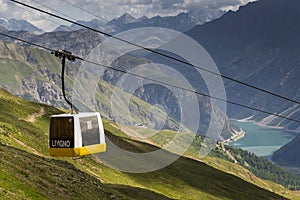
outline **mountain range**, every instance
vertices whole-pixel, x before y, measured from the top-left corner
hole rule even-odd
[[[281,95],[298,102],[300,98],[300,65],[299,61],[300,45],[300,40],[298,36],[300,33],[300,27],[298,23],[300,19],[300,2],[296,0],[261,0],[256,2],[250,3],[246,6],[242,7],[236,12],[231,12],[227,13],[220,18],[201,26],[197,26],[186,33],[199,42],[206,48],[217,64],[222,74]],[[300,119],[300,105],[273,96],[227,80],[225,82],[228,100],[251,106],[298,120]],[[246,118],[257,122],[261,125],[277,126],[282,127],[287,131],[297,135],[300,131],[300,123],[265,114],[239,107],[229,105],[228,113],[230,117],[241,119]],[[275,162],[285,166],[300,167],[300,162],[298,156],[300,152],[299,146],[300,144],[299,134],[296,138],[275,152],[272,158]]]
[[[197,24],[202,24],[218,18],[223,15],[226,11],[207,11],[201,10],[195,11],[196,10],[186,13],[180,13],[175,16],[167,16],[165,17],[157,16],[150,18],[143,16],[137,19],[130,15],[131,14],[126,13],[119,17],[111,20],[110,21],[100,17],[87,21],[78,20],[77,22],[98,30],[104,31],[111,34],[115,34],[126,30],[134,28],[149,27],[161,27],[168,28],[182,32],[187,31]],[[0,19],[0,26],[10,31],[25,31],[40,34],[46,32],[27,21],[22,19],[17,19],[11,18],[9,19]],[[61,25],[56,28],[53,32],[67,31],[73,31],[83,29],[79,25],[72,24],[69,26],[65,25]]]
[[[88,192],[90,198],[96,198],[93,194],[103,196],[108,199],[121,199],[149,197],[155,199],[186,199],[185,191],[189,191],[189,199],[210,198],[221,199],[232,198],[283,199],[277,195],[258,187],[263,187],[284,195],[286,191],[284,188],[259,179],[245,169],[255,168],[257,174],[270,174],[266,166],[279,173],[284,180],[282,172],[265,160],[260,160],[252,154],[244,152],[237,154],[221,145],[217,146],[222,152],[213,158],[207,158],[206,163],[213,165],[215,169],[194,160],[183,158],[169,167],[153,174],[134,175],[118,172],[89,157],[81,160],[52,160],[47,157],[47,131],[49,115],[62,112],[47,105],[33,103],[14,97],[0,88],[0,140],[1,168],[0,175],[6,183],[12,183],[4,186],[0,184],[0,198],[5,197],[36,198],[55,197],[55,189],[70,195],[70,199],[83,198],[81,194]],[[297,23],[300,19],[299,9],[300,3],[296,0],[261,0],[242,7],[238,11],[226,13],[220,18],[193,28],[188,28],[194,23],[186,13],[173,17],[156,17],[149,19],[145,17],[138,19],[126,14],[108,23],[97,20],[82,23],[95,28],[103,27],[113,33],[121,31],[120,27],[132,28],[161,25],[183,31],[203,45],[216,62],[222,74],[268,90],[296,100],[300,97],[299,84],[299,64],[297,56],[300,52],[299,37],[300,29]],[[0,55],[0,85],[18,96],[28,100],[44,103],[58,107],[65,107],[60,90],[60,61],[43,50],[0,36]],[[99,35],[90,31],[81,29],[73,25],[69,27],[64,26],[50,33],[37,34],[31,30],[11,30],[4,24],[1,30],[7,34],[55,49],[61,48],[72,51],[76,55],[86,55],[103,40]],[[229,81],[224,79],[228,100],[277,113],[300,120],[300,106],[270,95]],[[135,92],[130,109],[135,124],[146,124],[152,120],[147,117],[151,106],[160,103],[169,107],[165,110],[171,115],[166,120],[166,129],[178,129],[178,108],[171,94],[162,88],[149,85]],[[146,144],[128,136],[138,128],[130,125],[126,119],[121,119],[124,125],[120,129],[112,120],[105,125],[107,137],[133,151],[143,151],[154,150],[158,147]],[[300,128],[298,123],[235,106],[229,106],[228,115],[233,118],[247,118],[263,125],[280,126],[296,134]],[[111,93],[120,75],[109,70],[105,70],[103,81],[99,82],[96,102],[106,118],[111,119],[110,100]],[[299,153],[300,135],[290,143],[275,152],[272,159],[279,164],[299,167],[300,160],[296,158]],[[120,59],[114,66],[120,69],[127,69],[156,60],[150,54],[141,58],[127,56]],[[72,80],[78,70],[78,62],[67,65],[67,93],[71,94]],[[198,98],[204,124],[211,112],[218,112],[209,110],[209,98]],[[192,80],[194,71],[183,70],[179,64],[173,67],[189,78],[193,85],[202,87],[202,80]],[[151,142],[158,146],[163,141],[168,141],[174,132],[165,129],[165,134],[156,136]],[[231,137],[234,129],[227,118],[223,140]],[[41,112],[41,107],[45,110],[44,114],[32,122],[27,118]],[[80,190],[80,180],[86,180],[85,184],[94,186]],[[218,158],[225,158],[244,167],[234,165]],[[76,177],[62,182],[64,176]],[[174,18],[179,26],[174,28]],[[221,169],[227,173],[217,171],[215,168]],[[117,135],[110,134],[118,129]],[[143,126],[142,131],[150,131]],[[122,96],[130,95],[123,91]],[[31,160],[38,164],[30,165]],[[210,180],[205,183],[197,180]],[[257,184],[255,186],[243,180]],[[179,187],[174,192],[174,185]],[[15,194],[15,187],[20,193]],[[206,126],[200,126],[203,131]],[[191,151],[186,153],[191,157]],[[270,180],[276,180],[276,175]],[[95,189],[99,193],[92,193]],[[222,118],[224,113],[219,113]],[[179,19],[183,19],[182,25]]]
[[[1,42],[0,48],[2,64],[0,79],[1,86],[18,96],[29,100],[44,103],[58,107],[67,107],[61,96],[60,64],[59,60],[49,53],[38,49],[34,49],[27,47],[20,47],[12,43]],[[148,113],[151,105],[161,104],[166,110],[171,118],[165,122],[165,128],[172,129],[177,129],[178,125],[174,121],[180,121],[181,112],[172,112],[178,108],[178,104],[171,101],[174,98],[172,93],[161,93],[155,88],[145,88],[143,92],[139,91],[135,96],[139,98],[131,98],[132,103],[129,111],[134,115],[131,118],[135,124],[154,124],[154,120],[150,123],[151,119]],[[27,40],[53,48],[64,47],[71,50],[77,55],[88,53],[94,46],[96,41],[101,41],[100,37],[92,32],[85,30],[80,30],[69,32],[60,32],[46,33],[42,35],[27,35],[26,32],[9,32],[10,35],[17,35],[19,38],[23,33],[27,38]],[[103,116],[114,120],[112,113],[111,104],[112,92],[114,88],[115,81],[118,76],[108,76],[109,71],[106,71],[103,78],[106,82],[100,82],[99,87],[97,105]],[[199,98],[199,104],[201,111],[201,119],[199,126],[199,134],[203,134],[207,128],[210,114],[210,105],[208,100],[203,98]],[[225,125],[221,140],[226,140],[232,136],[238,128],[231,125],[228,118],[217,109],[212,112],[218,112],[220,120],[225,117]],[[119,68],[122,69],[128,64],[132,67],[149,62],[149,61],[128,56],[121,59]],[[72,81],[76,75],[79,66],[72,65],[66,69],[67,77],[67,85],[66,89],[69,94],[72,92]],[[128,124],[130,119],[123,117],[118,119],[120,123]],[[86,43],[86,37],[95,42]],[[72,38],[67,43],[65,38]],[[127,96],[126,91],[121,94]]]
[[[188,30],[197,24],[203,23],[191,15],[187,13],[181,13],[176,16],[172,16],[166,17],[156,16],[152,18],[143,17],[138,19],[136,19],[129,15],[130,14],[125,14],[120,17],[109,22],[109,24],[113,25],[117,27],[121,27],[126,30],[135,28],[148,27],[161,27],[168,28],[176,30],[180,32],[183,32]]]
[[[222,74],[281,95],[296,100],[300,98],[299,81],[299,64],[297,56],[300,52],[299,39],[300,29],[297,23],[300,19],[298,9],[300,5],[298,0],[261,0],[242,7],[236,12],[231,11],[225,14],[220,18],[201,25],[197,25],[186,33],[200,43],[212,56]],[[11,31],[7,33],[53,48],[62,48],[71,50],[78,55],[86,55],[95,46],[101,42],[101,38],[96,34],[86,30],[69,31],[78,28],[73,25],[69,27],[61,27],[68,31],[56,31],[39,35],[25,31]],[[279,98],[224,79],[228,100],[276,113],[295,119],[300,119],[300,106]],[[127,14],[109,22],[95,20],[81,23],[97,28],[103,25],[110,27],[112,32],[119,32],[118,28],[124,25],[127,29],[148,26],[159,26],[172,27],[181,31],[187,30],[196,23],[188,12],[174,17],[156,17],[149,19],[145,17],[136,19]],[[280,126],[291,132],[299,132],[300,125],[294,122],[236,106],[229,105],[228,113],[229,117],[241,119],[246,118],[253,120],[263,125]],[[150,94],[137,92],[135,95],[154,104],[158,102],[150,96]],[[111,84],[118,78],[118,74],[111,74],[108,69],[104,78]],[[193,77],[193,70],[184,72],[189,77]],[[178,117],[175,112],[176,108],[172,108],[169,112],[174,113],[174,118]],[[31,88],[30,84],[25,81],[25,87]],[[169,104],[173,100],[169,99],[165,104]],[[28,57],[29,61],[37,61]],[[195,84],[201,81],[193,80]],[[182,66],[176,66],[178,70]],[[175,21],[178,26],[174,27]],[[151,56],[146,58],[151,60]],[[142,64],[138,60],[137,64]]]
[[[48,52],[39,49],[19,46],[13,43],[0,41],[1,63],[1,70],[0,81],[1,85],[18,96],[28,100],[44,103],[58,107],[67,107],[67,106],[61,94],[61,67],[60,60]],[[148,114],[151,105],[135,97],[131,97],[131,103],[128,109],[131,111],[131,118],[120,118],[119,122],[123,124],[133,123],[133,124],[149,124],[153,124],[162,117],[158,112],[156,118],[151,118]],[[117,89],[116,88],[104,81],[100,81],[96,93],[97,98],[95,104],[98,110],[101,111],[102,116],[108,118],[112,118],[111,101],[112,92]],[[74,79],[78,71],[79,66],[69,63],[66,68],[66,89],[68,97],[73,90]],[[165,123],[165,128],[174,129],[180,125],[167,116]],[[80,37],[75,37],[79,44],[78,48],[81,52],[83,48],[79,42]],[[122,96],[127,98],[130,95],[125,92],[119,91]],[[122,107],[118,110],[126,112],[125,107]],[[79,30],[77,36],[86,30]],[[76,31],[74,32],[66,32],[75,35]],[[93,76],[89,72],[87,76]],[[43,42],[47,42],[45,37]],[[74,51],[77,49],[73,46]]]
[[[184,13],[180,13],[175,16],[167,16],[165,17],[157,16],[150,18],[143,16],[137,19],[130,15],[131,14],[126,13],[121,16],[110,21],[100,18],[93,19],[90,21],[77,21],[78,23],[83,24],[92,28],[96,29],[110,33],[118,33],[127,30],[135,28],[150,27],[162,27],[172,29],[181,32],[187,31],[196,25],[203,24],[210,21],[220,17],[226,12],[222,11],[207,12],[201,11],[195,12],[196,11],[192,12]],[[71,26],[67,26],[63,25],[55,29],[54,32],[59,31],[69,31],[81,29],[83,28],[77,25],[73,24]]]

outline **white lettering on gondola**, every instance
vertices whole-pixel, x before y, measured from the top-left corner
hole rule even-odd
[[[71,144],[69,140],[51,140],[51,146],[53,147],[68,148],[72,145]]]

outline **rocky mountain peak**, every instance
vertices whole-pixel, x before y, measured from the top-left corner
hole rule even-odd
[[[27,20],[19,20],[12,18],[7,21],[3,20],[0,21],[0,26],[2,26],[7,29],[11,31],[25,31],[37,33],[42,33],[43,31],[43,30],[26,21]]]
[[[127,13],[124,14],[118,18],[117,17],[117,21],[119,21],[125,24],[136,22],[136,19],[134,17]]]

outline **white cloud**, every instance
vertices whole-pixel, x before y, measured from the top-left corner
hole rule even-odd
[[[0,6],[1,4],[0,9],[0,13],[5,12],[6,12],[7,8],[7,4],[5,0],[0,0]]]
[[[235,10],[239,8],[239,6],[244,5],[250,2],[257,1],[255,0],[185,0],[185,3],[186,9],[190,10],[197,9],[219,10],[225,10],[227,11],[232,9]]]
[[[33,5],[50,12],[54,12],[49,7],[60,13],[55,13],[60,15],[64,14],[73,20],[88,20],[95,18],[93,15],[83,11],[76,7],[79,7],[89,11],[89,12],[108,20],[118,17],[127,12],[137,18],[145,15],[149,17],[152,17],[157,15],[166,16],[176,15],[181,12],[187,12],[193,10],[218,10],[222,9],[227,11],[231,9],[236,10],[239,6],[255,0],[124,0],[83,0],[46,0],[42,1],[34,0],[26,0],[23,2]],[[0,17],[6,19],[13,18],[26,20],[43,29],[49,31],[61,24],[67,24],[64,22],[24,7],[22,6],[16,6],[15,3],[3,0],[0,0]],[[48,6],[49,8],[43,6],[44,5]],[[72,6],[72,4],[76,6]]]
[[[246,5],[247,3],[256,1],[258,0],[238,0],[235,4],[229,5],[231,4],[227,5],[224,5],[221,9],[221,10],[226,11],[232,10],[234,11],[238,10],[238,8],[242,5]]]
[[[5,18],[3,19],[9,20],[10,18],[21,19],[25,20],[35,25],[36,26],[45,30],[50,30],[59,25],[59,21],[56,19],[49,17],[49,16],[25,7],[21,5],[13,3],[14,2],[0,0],[0,5],[1,3],[0,10],[0,18]],[[33,2],[28,0],[23,2],[26,3],[37,6],[37,4],[33,4]],[[48,11],[50,11],[50,10],[46,8],[42,8]]]

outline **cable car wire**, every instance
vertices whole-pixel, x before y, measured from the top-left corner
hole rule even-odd
[[[278,117],[292,121],[300,123],[300,120],[296,119],[286,116],[268,111],[264,110],[254,107],[231,101],[212,96],[208,94],[194,90],[171,84],[161,81],[134,73],[128,72],[125,70],[119,69],[109,66],[91,61],[75,56],[77,58],[85,62],[92,64],[110,69],[124,73],[134,76],[152,81],[158,83],[179,89],[199,95],[213,99],[228,103],[234,105],[263,113],[274,116]],[[51,49],[25,40],[12,36],[5,34],[0,32],[1,35],[5,35],[7,37],[27,43],[34,46],[42,48],[51,52],[51,53],[56,52]]]
[[[168,86],[183,90],[189,92],[206,97],[224,102],[234,105],[246,108],[252,110],[256,111],[270,115],[276,116],[281,118],[296,122],[300,123],[300,120],[295,119],[285,116],[279,114],[264,110],[254,107],[231,101],[223,99],[218,97],[212,96],[208,94],[194,90],[171,84],[158,80],[154,79],[134,73],[128,72],[125,70],[119,69],[109,66],[94,62],[93,61],[83,60],[85,62],[100,66],[107,68],[124,73],[141,78],[145,79]]]
[[[297,104],[300,105],[300,102],[296,100],[288,98],[284,96],[277,94],[265,89],[249,84],[220,73],[215,72],[205,68],[198,66],[196,66],[186,61],[177,58],[166,54],[134,43],[105,32],[90,27],[80,23],[60,16],[46,11],[27,4],[19,1],[13,0],[9,0],[11,1],[24,6],[35,10],[49,15],[68,22],[82,27],[101,34],[106,36],[134,46],[147,51],[170,59],[189,66],[194,67],[212,74],[219,76],[223,78],[237,83],[263,92],[277,97]]]

